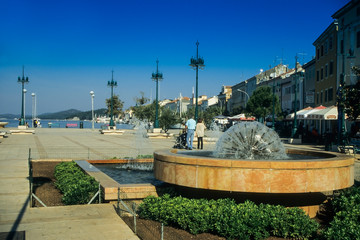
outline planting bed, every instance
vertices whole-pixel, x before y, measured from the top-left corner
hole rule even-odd
[[[33,162],[34,189],[34,193],[48,206],[60,206],[64,205],[61,201],[62,194],[60,192],[55,186],[54,181],[54,168],[60,161],[53,160],[55,161],[49,161]],[[197,235],[193,235],[183,230],[167,226],[164,226],[164,239],[173,239],[180,240],[184,239],[211,240],[224,240],[225,238],[220,237],[207,233]],[[148,220],[142,219],[137,218],[137,233],[140,238],[149,240],[154,239],[159,239],[160,234],[161,224],[155,221]],[[133,217],[122,217],[125,222],[133,229]],[[34,200],[33,207],[42,207],[41,204]],[[266,240],[279,240],[283,238],[281,238],[271,237]]]

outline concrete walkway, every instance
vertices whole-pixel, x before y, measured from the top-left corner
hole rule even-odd
[[[29,173],[28,165],[29,147],[33,159],[42,158],[54,158],[71,157],[83,159],[88,157],[101,159],[110,154],[129,156],[133,154],[152,154],[153,149],[162,148],[171,148],[175,143],[172,139],[162,139],[146,140],[146,146],[136,146],[135,141],[136,135],[130,131],[121,136],[105,136],[96,131],[88,129],[42,129],[36,129],[36,133],[31,135],[10,135],[6,138],[1,139],[0,148],[0,232],[25,231],[25,236],[27,240],[51,239],[139,239],[115,212],[113,205],[109,204],[65,206],[42,208],[29,208],[29,183],[28,179]],[[11,128],[5,128],[4,130],[8,132]]]
[[[0,145],[0,232],[25,231],[25,236],[27,240],[51,239],[139,239],[117,215],[112,204],[84,205],[68,206],[41,208],[29,208],[29,183],[28,178],[29,174],[28,165],[29,148],[31,148],[31,155],[33,159],[45,158],[50,159],[66,158],[77,159],[100,159],[151,154],[157,149],[172,148],[174,144],[174,139],[144,139],[130,130],[119,136],[109,135],[104,135],[90,129],[49,129],[36,129],[36,133],[31,135],[11,135],[1,140]],[[318,150],[323,150],[321,146],[303,145],[291,145],[291,147]],[[355,162],[355,179],[360,181],[360,161]],[[213,148],[214,144],[204,143],[205,151]],[[11,129],[5,127],[5,132]]]

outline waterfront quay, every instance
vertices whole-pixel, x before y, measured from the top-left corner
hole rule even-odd
[[[115,157],[120,158],[151,154],[156,150],[173,148],[176,138],[144,138],[136,134],[136,130],[125,130],[124,135],[102,135],[98,130],[84,129],[46,128],[37,128],[35,134],[21,135],[14,135],[6,134],[7,137],[0,139],[0,234],[0,238],[9,232],[19,232],[16,234],[24,234],[26,239],[139,239],[116,213],[112,204],[101,204],[66,206],[42,208],[30,208],[29,201],[29,171],[28,164],[29,152],[32,159],[107,159]],[[286,147],[301,148],[322,151],[324,146],[308,145],[286,145]],[[360,181],[359,161],[355,160],[355,180]],[[214,143],[204,143],[204,150],[210,150],[214,147]],[[176,135],[179,133],[179,129],[170,131]],[[6,128],[1,131],[9,132],[10,128]]]

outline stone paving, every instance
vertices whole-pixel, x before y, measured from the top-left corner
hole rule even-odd
[[[29,173],[28,165],[29,147],[33,159],[42,158],[76,157],[86,159],[89,155],[93,158],[106,158],[112,149],[123,156],[134,154],[151,154],[154,149],[172,147],[174,143],[172,139],[155,139],[147,141],[147,145],[138,150],[134,140],[135,136],[131,131],[121,136],[105,136],[96,131],[89,129],[42,129],[36,129],[36,134],[22,135],[10,135],[6,138],[1,139],[0,146],[0,232],[25,231],[25,239],[139,239],[117,215],[112,204],[84,205],[42,208],[29,208],[29,183],[28,179]],[[2,130],[9,132],[7,128]]]
[[[31,159],[53,158],[90,159],[103,159],[115,157],[121,157],[151,154],[154,150],[172,148],[174,144],[174,139],[144,139],[140,137],[131,130],[127,130],[123,135],[101,135],[98,130],[84,129],[55,129],[42,128],[36,129],[35,134],[23,135],[9,135],[5,138],[0,139],[0,232],[25,231],[25,238],[30,240],[35,239],[139,239],[118,216],[111,204],[83,205],[41,208],[29,208],[29,183],[28,179],[29,173],[28,165],[29,149],[31,149]],[[300,145],[291,145],[291,147],[318,150],[323,150],[322,146]],[[355,162],[355,180],[360,181],[360,161]],[[214,147],[214,143],[204,143],[204,150],[210,150]],[[8,132],[12,128],[6,128],[1,130]],[[173,133],[178,134],[179,130],[174,130]]]

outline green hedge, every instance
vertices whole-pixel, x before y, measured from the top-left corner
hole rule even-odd
[[[152,196],[145,198],[143,202],[139,207],[138,212],[140,217],[161,222],[166,225],[170,225],[181,228],[188,231],[193,234],[197,234],[205,232],[213,233],[228,239],[262,239],[273,236],[288,238],[305,239],[315,235],[318,228],[318,224],[307,216],[303,210],[296,208],[287,208],[280,206],[274,206],[266,204],[257,205],[249,201],[241,204],[236,204],[235,201],[228,199],[210,200],[200,199],[189,199],[181,197],[171,197],[167,194],[157,198]]]
[[[336,214],[333,219],[330,223],[330,225],[323,233],[325,239],[333,240],[347,240],[360,239],[360,187],[353,187],[346,190],[341,191],[339,196],[335,197],[332,201],[332,205],[333,209]]]
[[[98,182],[92,177],[86,174],[78,167],[76,163],[72,161],[73,162],[63,162],[59,164],[55,167],[55,173],[54,173],[56,181],[55,186],[64,194],[62,199],[63,203],[67,205],[84,204],[88,203],[98,190]]]

